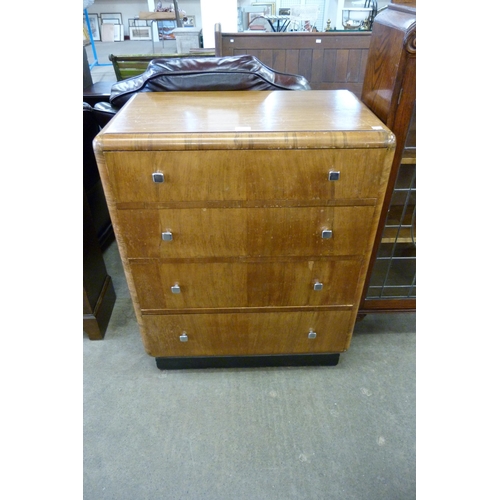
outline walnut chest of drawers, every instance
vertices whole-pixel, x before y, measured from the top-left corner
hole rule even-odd
[[[395,149],[395,135],[349,91],[319,91],[260,91],[139,93],[129,101],[95,139],[94,148],[126,276],[146,353],[154,357],[159,368],[317,364],[337,364],[340,354],[349,347]]]

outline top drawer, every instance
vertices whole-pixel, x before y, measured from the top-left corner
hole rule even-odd
[[[105,153],[108,170],[115,199],[119,203],[136,203],[223,201],[298,200],[324,200],[374,198],[378,197],[385,181],[381,175],[387,151],[383,149],[346,149],[342,150],[318,149],[314,150],[234,150],[118,152]],[[162,182],[153,182],[153,175],[161,172]]]

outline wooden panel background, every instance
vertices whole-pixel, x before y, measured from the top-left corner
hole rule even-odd
[[[268,33],[221,33],[220,25],[216,25],[215,34],[216,56],[227,56],[247,54],[255,56],[262,62],[276,71],[302,75],[308,80],[313,90],[338,89],[348,89],[360,98],[364,78],[371,36],[371,32],[320,32],[316,33],[302,32]]]

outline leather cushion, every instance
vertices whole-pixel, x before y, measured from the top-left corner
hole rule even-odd
[[[241,56],[189,58],[160,58],[151,60],[146,70],[143,74],[118,82],[111,87],[110,102],[115,108],[121,108],[134,93],[141,92],[195,91],[230,90],[310,90],[309,82],[303,76],[277,72],[265,65],[252,55],[239,55]]]

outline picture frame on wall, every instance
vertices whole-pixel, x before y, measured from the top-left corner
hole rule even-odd
[[[98,15],[96,14],[88,14],[89,23],[90,27],[91,34],[94,41],[100,41],[101,39],[100,32]],[[87,27],[87,23],[85,15],[83,15],[83,21],[84,27],[88,28]]]
[[[129,32],[130,40],[151,40],[152,38],[152,31],[150,26],[130,26],[129,28]]]

